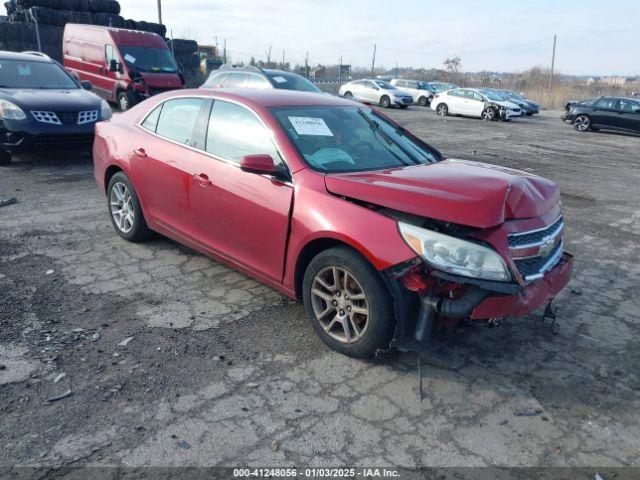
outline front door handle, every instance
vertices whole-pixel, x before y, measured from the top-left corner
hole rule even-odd
[[[143,158],[148,157],[144,148],[139,148],[134,150],[134,154],[140,158]]]
[[[193,177],[202,187],[207,187],[211,185],[212,185],[212,183],[209,178],[205,173],[201,173],[197,174],[194,174]]]

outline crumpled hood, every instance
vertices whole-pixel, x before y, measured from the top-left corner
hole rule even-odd
[[[556,183],[528,173],[497,166],[462,160],[445,160],[438,163],[370,172],[331,174],[325,176],[326,187],[329,192],[384,207],[428,218],[479,228],[488,228],[502,224],[506,220],[539,217],[555,206],[561,199]]]
[[[496,103],[496,104],[504,107],[509,109],[520,108],[520,106],[514,102],[510,101],[496,101],[492,103]]]
[[[163,89],[170,89],[168,88],[177,89],[182,88],[182,81],[177,73],[157,73],[141,72],[140,74],[144,81],[150,88]]]
[[[7,100],[12,102],[25,111],[38,110],[61,111],[70,111],[97,110],[101,109],[101,99],[96,95],[83,89],[62,90],[30,89],[0,89],[0,98]]]

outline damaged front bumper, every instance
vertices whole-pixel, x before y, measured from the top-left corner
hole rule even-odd
[[[470,320],[484,320],[493,318],[520,317],[528,314],[546,304],[565,288],[570,279],[574,261],[573,256],[565,252],[556,266],[545,274],[541,279],[522,288],[517,293],[510,295],[490,295],[471,310]]]
[[[423,265],[410,264],[400,268],[387,271],[386,279],[395,300],[397,324],[391,347],[403,351],[422,351],[428,344],[428,339],[434,323],[449,325],[454,324],[462,320],[481,321],[524,316],[549,303],[565,288],[571,277],[574,261],[573,256],[565,252],[555,266],[546,272],[542,278],[534,282],[524,285],[473,279],[446,274],[436,271],[426,272]]]

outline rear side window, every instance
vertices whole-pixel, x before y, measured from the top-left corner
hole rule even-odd
[[[219,100],[216,100],[213,105],[209,122],[206,143],[206,151],[217,156],[234,161],[240,161],[244,156],[254,154],[267,154],[271,156],[276,164],[280,163],[280,158],[268,131],[253,113],[246,108],[236,104]]]
[[[450,95],[461,97],[465,97],[466,95],[464,90],[461,90],[457,89],[459,90],[454,90],[449,92],[449,96]]]
[[[159,118],[162,108],[162,104],[158,105],[146,118],[143,122],[142,125],[144,128],[153,132],[156,132],[158,122]]]
[[[262,89],[271,89],[271,84],[267,80],[260,76],[255,74],[249,74],[247,81],[247,87],[251,88]]]
[[[192,98],[182,98],[180,99],[168,100],[163,105],[157,122],[156,133],[171,140],[190,146],[199,112],[204,100]]]
[[[228,78],[229,74],[228,74],[220,73],[222,74],[217,74],[210,77],[209,78],[205,85],[207,87],[221,86],[225,86],[225,84]]]

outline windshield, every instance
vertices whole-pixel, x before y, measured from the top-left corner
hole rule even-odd
[[[506,91],[506,94],[511,98],[512,98],[524,101],[526,98],[522,95],[516,92],[512,91]]]
[[[276,89],[293,90],[312,92],[321,92],[321,90],[308,80],[299,75],[281,72],[265,72],[271,82]]]
[[[488,90],[480,90],[481,95],[482,94],[490,100],[493,101],[503,101],[507,99],[504,94],[499,93],[499,92]]]
[[[168,49],[130,46],[129,46],[121,46],[120,50],[124,60],[128,67],[136,71],[152,73],[178,73],[178,68],[172,55]]]
[[[459,88],[457,86],[453,84],[447,83],[433,82],[435,83],[431,83],[431,85],[435,90],[437,93],[447,91],[455,88]]]
[[[374,80],[374,83],[379,87],[383,89],[391,90],[395,90],[396,88],[395,86],[388,82],[379,80]]]
[[[14,60],[0,60],[0,88],[33,89],[58,89],[67,90],[80,88],[77,84],[58,64],[46,62]]]
[[[436,162],[440,160],[439,155],[434,151],[412,139],[403,129],[391,124],[370,108],[345,106],[306,106],[304,107],[276,107],[271,109],[278,121],[309,166],[315,170],[330,173],[376,170]]]

